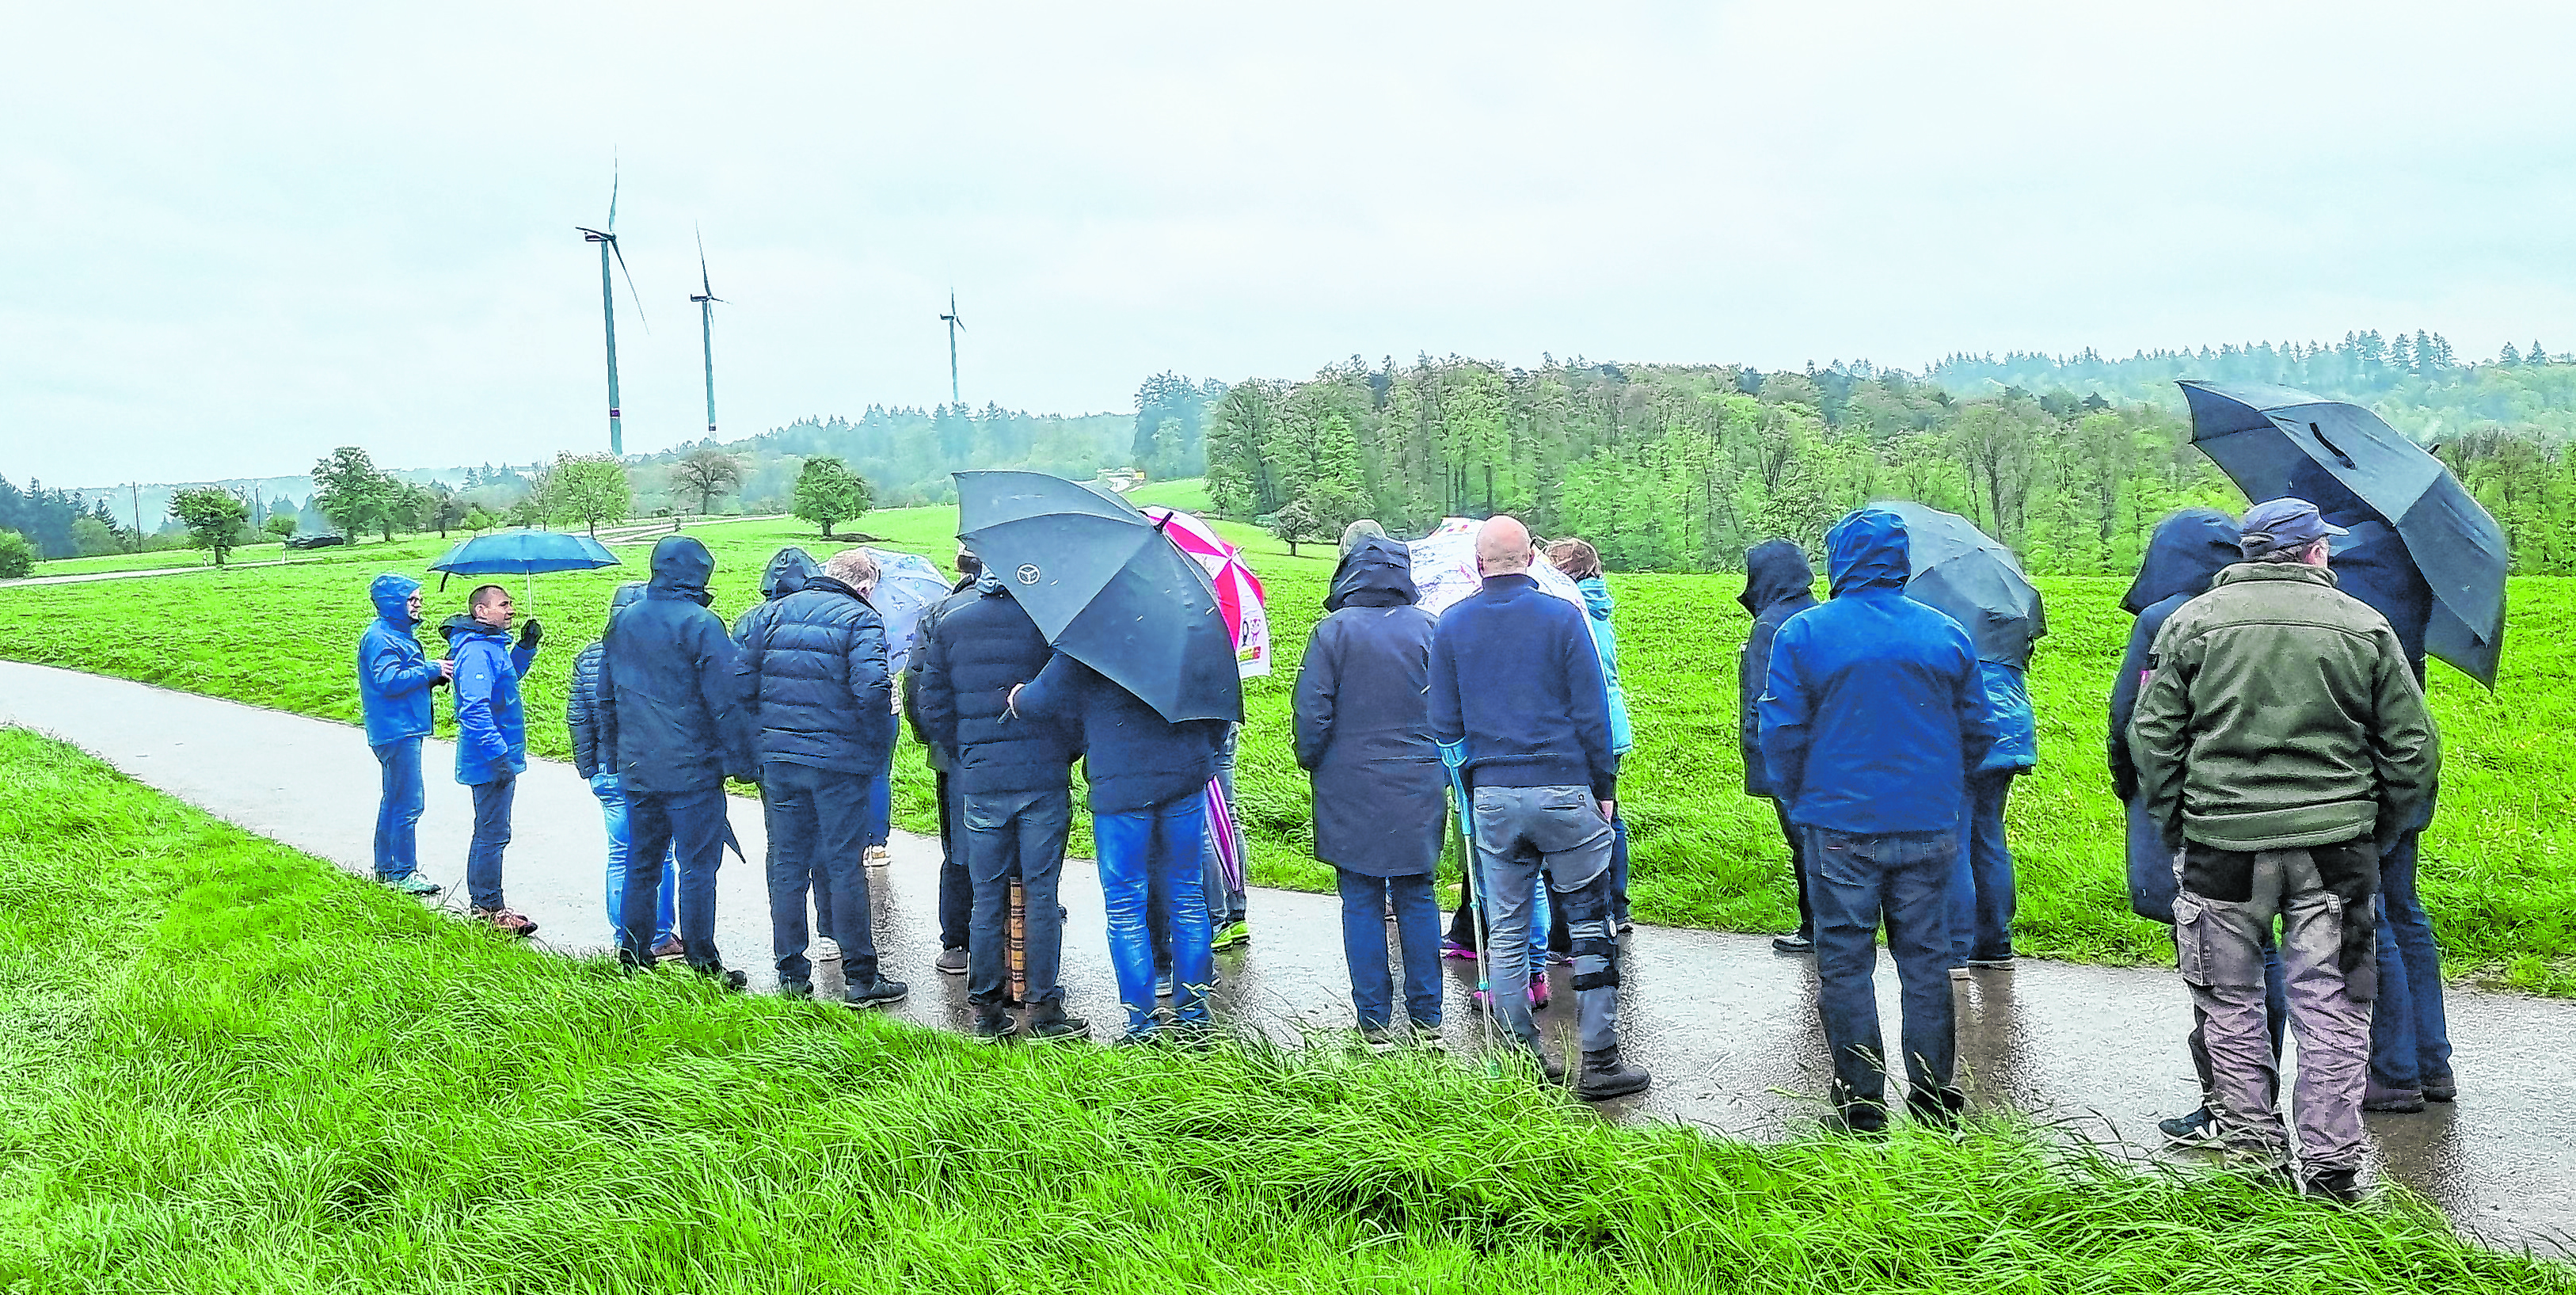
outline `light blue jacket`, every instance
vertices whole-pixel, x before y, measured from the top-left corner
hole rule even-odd
[[[441,676],[413,634],[417,623],[407,612],[407,601],[420,582],[390,572],[374,577],[369,594],[379,617],[364,631],[357,652],[358,687],[369,745],[374,746],[430,735],[432,728],[431,690]]]
[[[1584,595],[1588,614],[1588,624],[1598,655],[1607,695],[1612,754],[1624,756],[1633,749],[1632,730],[1618,671],[1618,651],[1612,619],[1615,601],[1602,578],[1595,576],[1578,582],[1577,587]]]

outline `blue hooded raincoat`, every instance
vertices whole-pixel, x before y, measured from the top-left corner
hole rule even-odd
[[[358,683],[368,743],[373,747],[407,738],[428,736],[432,730],[431,690],[441,676],[415,637],[417,622],[407,611],[408,598],[421,587],[419,582],[399,574],[387,573],[375,576],[369,591],[378,616],[362,634],[357,654]]]
[[[458,727],[456,778],[461,785],[479,785],[524,772],[526,766],[524,714],[519,684],[537,649],[513,647],[508,631],[487,627],[462,614],[451,618],[444,627],[454,665],[453,697]]]

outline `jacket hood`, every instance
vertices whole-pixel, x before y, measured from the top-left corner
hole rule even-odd
[[[1008,590],[999,575],[990,569],[986,568],[979,571],[975,577],[972,586],[979,595],[985,597],[1008,596]]]
[[[1603,577],[1593,576],[1576,582],[1576,587],[1583,595],[1587,610],[1592,619],[1602,621],[1610,620],[1617,604]]]
[[[672,598],[686,598],[703,606],[712,601],[706,586],[713,569],[713,560],[703,543],[695,537],[686,535],[669,535],[658,541],[652,553],[648,589],[650,593]]]
[[[787,547],[777,552],[769,562],[762,577],[760,588],[765,599],[773,600],[804,588],[806,580],[821,574],[821,566],[801,547]]]
[[[2177,511],[2160,521],[2152,534],[2138,574],[2122,600],[2122,609],[2133,615],[2176,595],[2195,596],[2208,590],[2219,570],[2241,561],[2239,522],[2225,513],[2212,508],[2189,508]]]
[[[1812,601],[1814,574],[1809,558],[1802,546],[1791,540],[1780,537],[1752,547],[1746,554],[1746,587],[1737,600],[1749,614],[1757,616],[1774,606],[1803,598]]]
[[[1348,606],[1389,607],[1415,604],[1419,595],[1411,574],[1411,558],[1408,546],[1381,536],[1361,537],[1339,564],[1323,607],[1329,613]]]
[[[1826,535],[1831,590],[1837,596],[1864,589],[1904,587],[1910,576],[1910,547],[1905,523],[1897,513],[1869,506],[1846,515]]]
[[[610,601],[609,609],[612,614],[618,609],[643,601],[647,586],[645,582],[623,582],[615,588]]]
[[[412,594],[421,588],[421,582],[396,573],[384,573],[374,577],[370,587],[370,598],[380,617],[401,628],[409,629],[418,623],[407,611],[407,601]]]
[[[439,627],[439,635],[448,642],[452,652],[460,639],[478,636],[486,637],[505,642],[509,641],[509,631],[487,626],[474,620],[469,613],[457,613],[446,619]]]

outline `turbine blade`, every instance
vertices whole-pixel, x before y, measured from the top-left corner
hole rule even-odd
[[[607,229],[613,233],[619,187],[619,168],[617,156],[613,149],[612,160],[612,196],[608,212]]]
[[[706,259],[704,254],[702,230],[697,230],[697,242],[701,260],[702,278],[702,291],[713,301],[711,283],[708,276]],[[693,223],[693,230],[697,229]]]
[[[639,321],[649,335],[650,329],[639,294],[636,290],[632,280],[631,273],[623,260],[622,249],[614,238],[607,240],[610,248],[615,255],[620,271],[625,277],[630,289],[630,298],[634,303]]]

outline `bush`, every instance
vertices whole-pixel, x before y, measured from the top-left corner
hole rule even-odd
[[[16,531],[0,530],[0,579],[13,579],[26,577],[31,573],[38,556],[34,546],[23,536]]]

